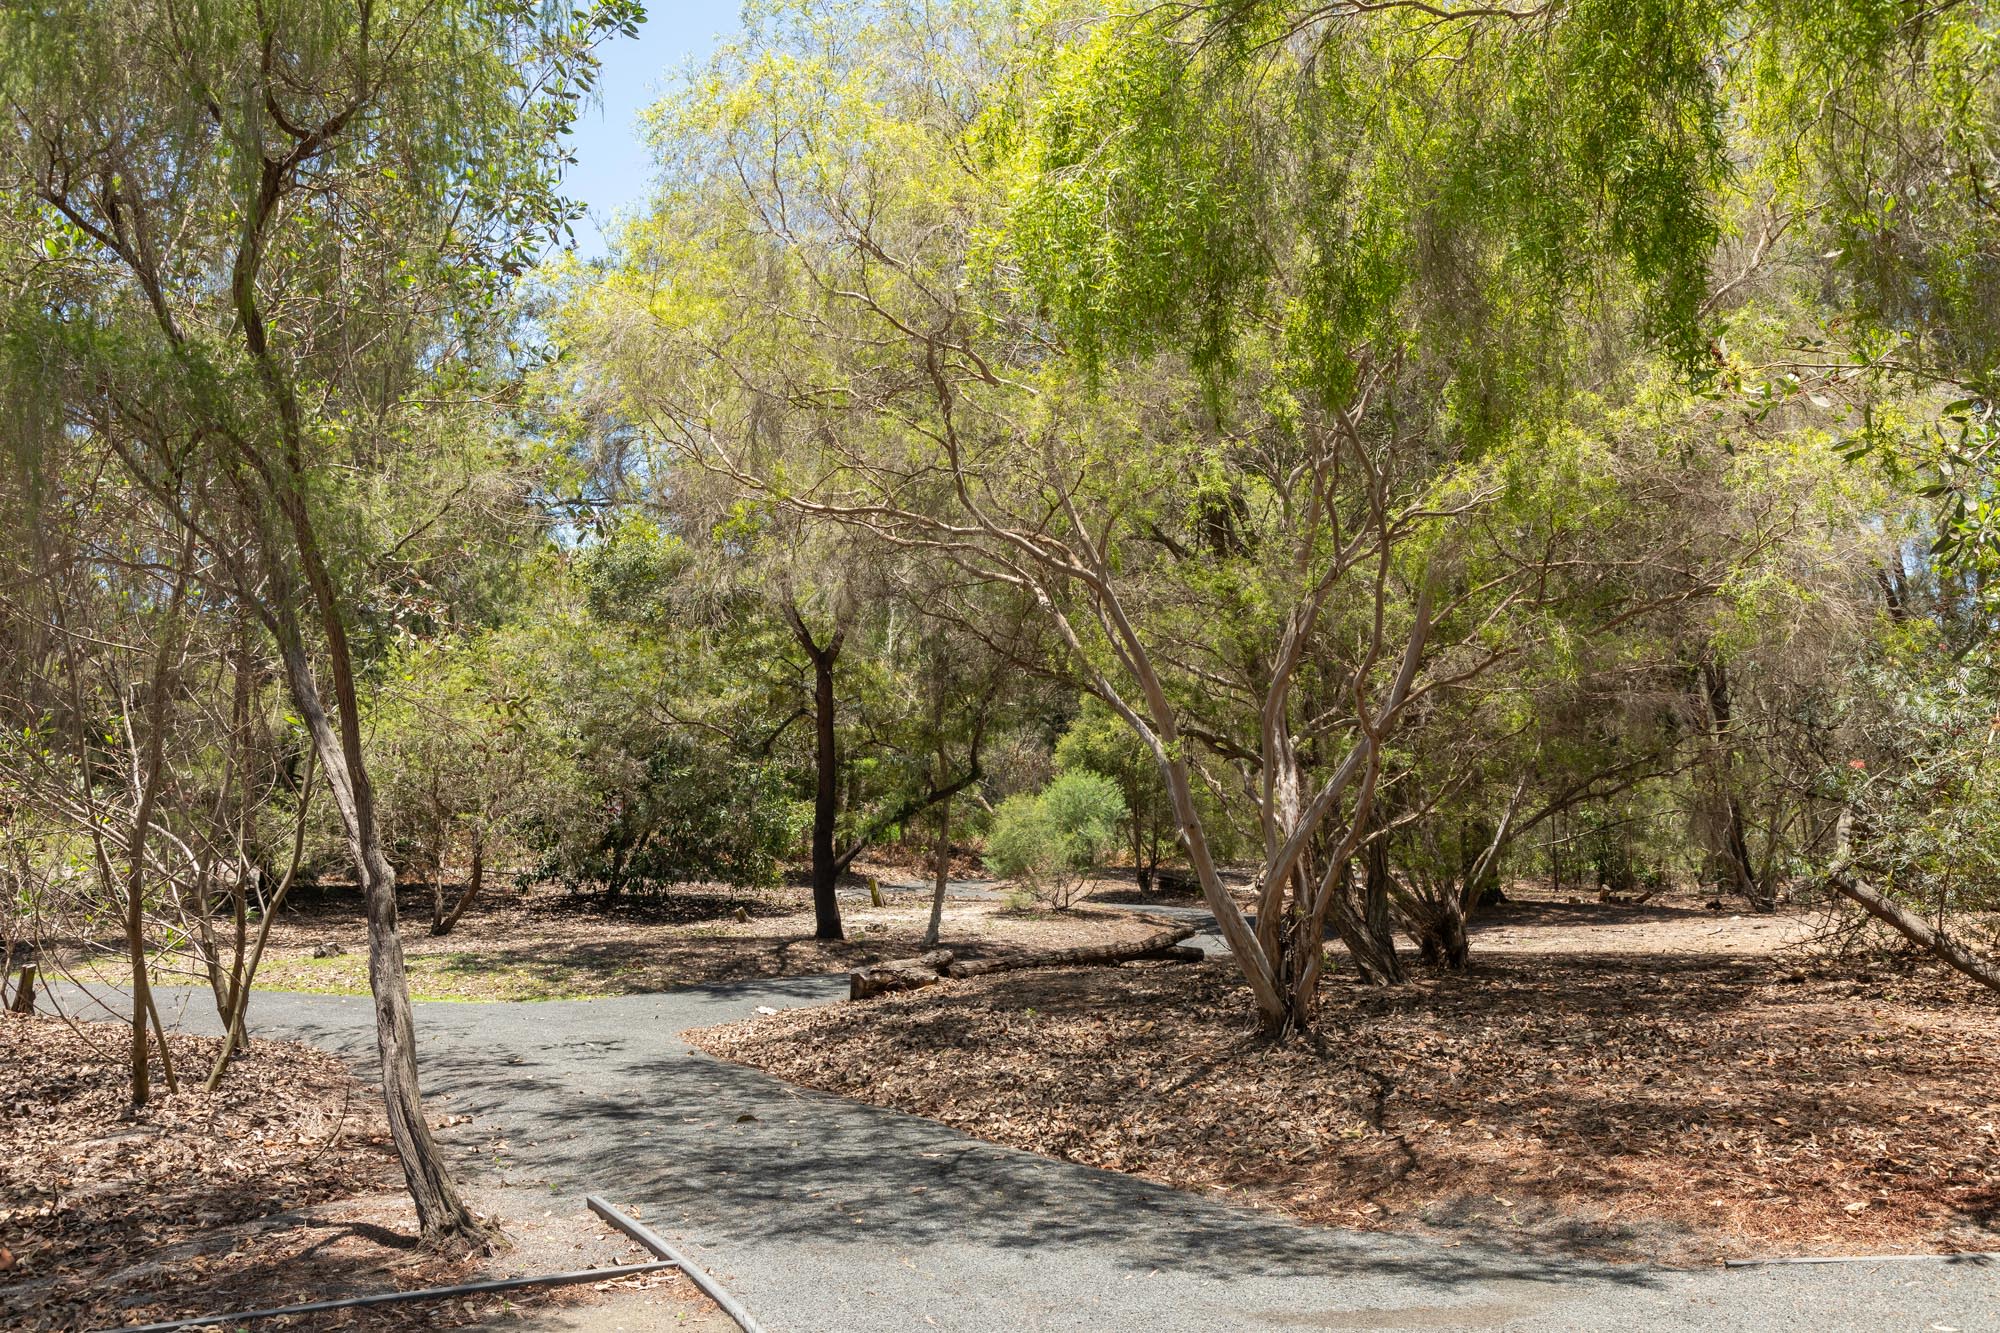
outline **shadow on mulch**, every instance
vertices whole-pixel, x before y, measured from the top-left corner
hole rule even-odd
[[[809,934],[770,936],[718,928],[714,933],[566,941],[558,950],[541,941],[515,945],[482,936],[463,953],[438,956],[434,964],[442,973],[472,977],[495,972],[515,974],[554,994],[574,989],[583,976],[595,990],[615,994],[642,994],[679,986],[712,985],[775,977],[849,971],[866,965],[914,955],[922,950],[921,926],[882,931],[853,931],[845,941],[822,941]],[[943,945],[961,960],[1018,959],[1046,952],[1048,944],[953,939],[948,933]],[[1073,913],[1061,918],[1026,912],[1024,919],[1091,919],[1097,914]]]
[[[739,911],[752,918],[786,916],[797,912],[800,905],[781,896],[722,890],[676,889],[657,892],[626,891],[610,897],[601,892],[571,893],[543,890],[516,900],[529,915],[556,917],[598,917],[640,924],[680,925],[729,920]]]
[[[1310,1221],[1367,1226],[1421,1224],[1618,1257],[1894,1247],[1994,1248],[1993,1205],[2000,1192],[2000,1011],[1993,999],[1936,972],[1895,980],[1861,967],[1831,966],[1808,978],[1744,958],[1567,954],[1491,956],[1467,976],[1425,976],[1396,989],[1333,984],[1324,992],[1318,1041],[1270,1045],[1251,1035],[1248,989],[1226,964],[1049,971],[984,978],[875,1002],[781,1015],[701,1033],[702,1048],[810,1086],[938,1119],[980,1137],[1181,1186],[1240,1192]]]

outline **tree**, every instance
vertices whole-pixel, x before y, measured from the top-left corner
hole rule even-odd
[[[1054,758],[1062,771],[1089,771],[1108,777],[1118,785],[1128,813],[1124,823],[1129,853],[1140,893],[1152,893],[1158,868],[1176,842],[1174,809],[1153,756],[1125,724],[1095,699],[1086,699],[1082,712],[1057,741]]]
[[[1022,882],[1033,899],[1061,912],[1070,909],[1093,871],[1116,845],[1119,826],[1130,816],[1115,781],[1083,769],[1063,773],[1040,793],[1011,796],[996,809],[988,840],[987,865],[997,876]]]
[[[1648,300],[1623,326],[1657,329],[1688,357],[1714,233],[1706,193],[1722,169],[1712,53],[1721,33],[1701,7],[1661,5],[1642,59],[1628,48],[1629,16],[1578,5],[1441,22],[1418,12],[1152,11],[1049,37],[1019,81],[997,72],[1028,52],[1006,15],[882,5],[853,18],[797,9],[764,23],[655,118],[667,176],[659,212],[626,238],[621,269],[588,299],[572,326],[638,426],[764,503],[1010,584],[1035,600],[1069,649],[1077,678],[1136,733],[1159,765],[1188,857],[1271,1033],[1310,1025],[1335,886],[1365,827],[1386,741],[1415,700],[1503,654],[1509,598],[1461,579],[1460,546],[1504,483],[1506,455],[1538,447],[1583,343],[1575,328],[1621,326],[1593,301],[1602,274],[1636,277]],[[1197,789],[1249,802],[1265,857],[1251,914],[1223,888]]]
[[[118,459],[157,505],[197,539],[272,642],[342,824],[368,909],[371,978],[389,1124],[426,1243],[450,1249],[483,1242],[488,1228],[467,1210],[424,1118],[389,864],[364,751],[356,645],[360,584],[427,529],[437,494],[393,487],[437,455],[421,446],[454,427],[435,405],[455,401],[485,410],[484,360],[507,332],[504,285],[569,218],[556,192],[558,139],[593,71],[592,43],[634,23],[636,9],[620,0],[595,8],[451,4],[397,13],[296,3],[190,11],[149,0],[107,6],[66,3],[8,12],[0,26],[8,141],[1,159],[18,264],[7,273],[11,347],[38,348],[62,391],[38,437],[44,447],[81,441]]]
[[[508,659],[505,636],[492,630],[475,636],[414,641],[383,663],[384,681],[368,704],[367,716],[377,769],[386,843],[399,853],[399,863],[422,874],[432,889],[431,935],[446,936],[482,892],[489,856],[517,834],[559,759],[528,712],[543,703],[533,663]],[[447,903],[446,870],[455,863],[464,867],[458,893]]]

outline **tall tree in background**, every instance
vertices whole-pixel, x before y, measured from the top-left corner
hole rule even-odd
[[[419,482],[454,433],[476,428],[494,387],[485,371],[507,334],[504,286],[571,217],[557,193],[560,135],[594,72],[593,43],[635,23],[635,4],[450,3],[412,8],[299,0],[221,6],[126,0],[10,8],[0,19],[0,94],[9,126],[0,159],[14,262],[4,276],[14,380],[34,379],[40,416],[14,422],[20,448],[106,450],[204,549],[271,639],[343,827],[368,910],[370,976],[389,1125],[427,1244],[452,1249],[482,1243],[488,1228],[467,1209],[424,1117],[396,911],[395,872],[385,852],[364,750],[355,638],[362,590],[450,502]]]

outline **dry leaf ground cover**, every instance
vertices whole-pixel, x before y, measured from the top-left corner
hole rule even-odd
[[[817,942],[808,889],[788,887],[747,891],[692,887],[663,895],[626,898],[607,905],[599,895],[577,896],[547,887],[496,896],[471,908],[451,934],[437,939],[427,933],[428,903],[423,893],[407,891],[401,907],[412,996],[429,1000],[530,1000],[603,997],[765,977],[824,974],[918,952],[929,909],[928,894],[890,891],[879,909],[864,899],[842,902],[847,941]],[[278,913],[257,982],[260,989],[358,995],[367,993],[366,938],[360,902],[351,889],[306,894]],[[1016,909],[995,899],[953,900],[946,907],[942,932],[945,945],[967,958],[1112,942],[1156,929],[1115,908],[1087,907],[1063,915]],[[115,981],[127,965],[107,946],[63,960],[72,974]],[[158,984],[206,985],[189,954],[171,952],[156,957]],[[314,950],[330,942],[343,952],[315,959]]]
[[[184,1036],[170,1039],[183,1090],[130,1109],[121,1025],[0,1014],[0,1067],[6,1073],[6,1104],[0,1118],[0,1326],[12,1331],[88,1329],[476,1280],[517,1272],[556,1271],[630,1261],[625,1243],[590,1216],[507,1197],[509,1247],[491,1259],[446,1261],[416,1248],[414,1218],[391,1155],[377,1097],[331,1055],[289,1043],[255,1042],[214,1095],[194,1090],[218,1043]],[[262,1327],[362,1329],[377,1333],[494,1323],[514,1311],[591,1303],[625,1311],[661,1303],[707,1328],[714,1309],[683,1276],[667,1272],[572,1288],[355,1310],[278,1320]]]
[[[1429,977],[1390,991],[1330,983],[1320,1042],[1267,1046],[1248,1035],[1249,996],[1228,962],[1004,974],[868,1003],[786,1013],[697,1034],[703,1048],[809,1086],[927,1116],[998,1142],[1278,1208],[1308,1221],[1352,1226],[1442,1228],[1614,1256],[1688,1260],[1787,1253],[2000,1248],[2000,1004],[1953,977],[1701,947],[1727,919],[1671,910],[1627,912],[1631,928],[1687,946],[1642,953],[1484,950],[1471,977]],[[1616,909],[1527,903],[1504,925],[1531,944],[1548,914],[1590,917],[1587,929],[1616,932]],[[1796,922],[1754,924],[1774,939],[1801,933]]]

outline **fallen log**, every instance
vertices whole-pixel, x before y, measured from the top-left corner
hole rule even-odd
[[[850,1000],[858,1000],[889,992],[917,989],[936,984],[952,963],[953,955],[950,950],[934,950],[918,957],[893,960],[860,968],[850,973]]]
[[[1015,957],[986,959],[951,963],[945,970],[951,978],[960,979],[1015,970],[1137,961],[1157,956],[1189,961],[1185,956],[1189,951],[1198,957],[1202,955],[1199,949],[1179,950],[1180,943],[1196,933],[1196,926],[1173,927],[1141,939],[1120,944],[1088,946]]]

